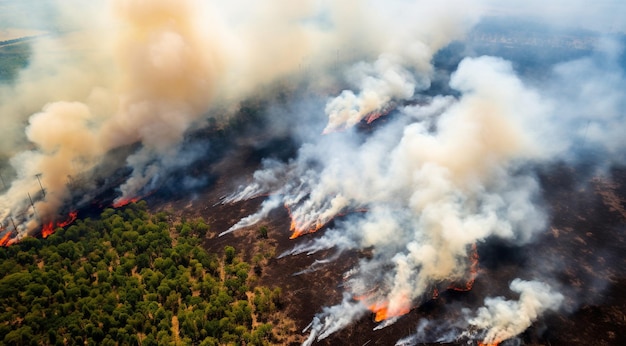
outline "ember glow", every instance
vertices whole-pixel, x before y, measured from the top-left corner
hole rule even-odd
[[[407,314],[410,310],[410,303],[406,302],[405,304],[399,304],[400,306],[390,311],[389,302],[379,302],[368,305],[368,309],[374,313],[374,318],[375,322],[380,322],[389,319],[401,316]]]
[[[8,244],[11,239],[11,235],[12,233],[11,231],[7,231],[0,239],[0,246],[6,246],[10,245]]]
[[[321,229],[326,223],[326,222],[319,220],[313,222],[309,221],[298,221],[295,217],[291,212],[291,208],[285,204],[285,207],[288,211],[291,219],[290,230],[292,234],[289,239],[294,239],[305,234],[313,233]]]
[[[499,344],[499,342],[489,343],[478,342],[478,346],[498,346]]]
[[[116,208],[120,208],[129,204],[137,202],[142,198],[137,197],[133,197],[131,198],[120,198],[115,201],[112,205],[112,207]]]
[[[471,251],[469,257],[470,261],[469,270],[469,278],[465,284],[465,285],[460,287],[455,285],[450,286],[447,288],[457,291],[470,291],[474,284],[475,280],[478,275],[479,265],[479,257],[477,249],[475,242],[471,247]]]
[[[42,233],[41,233],[43,238],[47,238],[49,236],[54,233],[57,228],[61,228],[65,227],[69,225],[75,221],[78,215],[78,211],[74,211],[70,212],[67,218],[63,221],[56,222],[52,221],[45,224],[44,225],[42,229]]]

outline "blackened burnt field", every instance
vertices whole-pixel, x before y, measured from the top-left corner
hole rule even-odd
[[[478,275],[470,292],[446,290],[412,310],[392,325],[376,331],[373,313],[316,344],[323,345],[392,345],[402,338],[415,334],[423,318],[431,321],[423,331],[424,341],[439,345],[441,334],[436,327],[458,319],[462,308],[475,309],[483,305],[484,297],[504,296],[509,299],[518,299],[507,287],[513,278],[552,277],[556,281],[549,284],[558,287],[565,297],[564,306],[558,313],[549,312],[518,337],[503,344],[544,345],[621,345],[626,344],[626,250],[624,235],[626,228],[626,167],[615,167],[604,173],[592,173],[583,165],[555,164],[537,169],[543,195],[544,208],[549,212],[548,226],[530,245],[516,246],[494,239],[488,239],[477,246],[479,261]],[[279,256],[303,241],[320,234],[309,234],[290,241],[290,219],[286,210],[278,208],[260,223],[222,236],[217,236],[242,218],[256,212],[264,197],[231,204],[221,204],[222,198],[232,192],[237,185],[245,184],[268,151],[277,150],[285,157],[291,154],[288,141],[273,141],[268,144],[233,143],[223,148],[219,157],[214,157],[209,167],[211,179],[209,185],[192,193],[177,194],[169,190],[151,195],[146,199],[153,211],[172,210],[179,218],[203,217],[212,226],[202,244],[208,251],[219,252],[227,245],[234,245],[248,261],[255,262],[254,257],[264,256],[265,260],[256,269],[260,285],[280,286],[285,294],[284,308],[287,316],[296,322],[295,333],[302,335],[294,340],[305,341],[307,334],[302,332],[321,309],[341,302],[343,276],[359,259],[369,255],[367,251],[336,254],[331,250],[311,255]],[[316,261],[335,257],[331,263],[317,264]],[[260,236],[260,228],[267,228],[267,239]],[[467,344],[462,338],[447,344]],[[207,174],[200,167],[195,173]],[[333,222],[317,232],[324,232]]]

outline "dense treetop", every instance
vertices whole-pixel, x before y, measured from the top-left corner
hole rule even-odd
[[[287,330],[273,326],[280,318],[281,292],[279,288],[257,287],[251,289],[255,277],[250,265],[240,260],[234,247],[227,245],[222,254],[209,254],[199,246],[198,236],[208,232],[208,227],[201,219],[172,223],[166,213],[149,215],[144,201],[119,210],[107,209],[97,218],[79,220],[65,229],[60,228],[46,239],[26,238],[18,244],[0,250],[0,345],[30,344],[37,345],[161,345],[165,344],[234,345],[265,345],[285,342]]]

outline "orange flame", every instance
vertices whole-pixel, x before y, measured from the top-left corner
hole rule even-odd
[[[469,270],[470,274],[469,280],[466,282],[465,286],[459,287],[453,285],[448,287],[448,289],[464,292],[472,290],[473,285],[478,274],[479,254],[478,256],[477,247],[475,243],[471,246],[470,262],[471,261]]]
[[[387,114],[381,111],[376,111],[371,113],[366,116],[365,120],[367,124],[370,124],[379,118]]]
[[[290,229],[293,232],[289,239],[294,239],[302,235],[315,232],[322,228],[326,224],[318,220],[315,226],[307,229],[303,225],[299,225],[292,213],[291,208],[286,204],[284,205],[287,210],[291,220]]]
[[[292,213],[291,208],[286,204],[284,205],[287,210],[291,220],[290,229],[293,232],[289,239],[294,239],[305,234],[314,233],[318,231],[335,218],[334,216],[329,218],[325,220],[317,220],[315,224],[311,227],[306,227],[302,225],[299,225]],[[359,208],[353,210],[339,213],[335,216],[341,217],[351,212],[367,212],[367,208]]]
[[[47,238],[49,236],[54,233],[55,229],[54,224],[55,223],[51,221],[51,222],[45,224],[42,229],[42,236],[43,238]]]
[[[134,197],[130,198],[121,198],[114,202],[112,205],[114,208],[119,208],[127,205],[131,203],[134,203],[140,200],[142,198],[138,197]]]
[[[369,306],[368,309],[373,312],[374,312],[375,316],[374,318],[375,322],[380,322],[387,319],[404,315],[410,312],[410,307],[403,305],[401,308],[394,311],[389,310],[389,306],[388,302],[384,302],[380,303],[376,303]]]
[[[385,116],[391,112],[394,108],[393,105],[385,105],[385,106],[377,110],[371,112],[365,116],[365,120],[367,124],[370,124],[375,121],[381,117]]]
[[[325,225],[320,222],[316,223],[317,224],[313,227],[308,229],[302,228],[297,226],[295,220],[292,219],[291,225],[289,230],[293,232],[289,239],[294,239],[304,234],[313,233],[317,231],[323,227]]]
[[[478,346],[498,346],[500,342],[499,341],[495,341],[497,342],[489,343],[478,342]]]
[[[76,220],[78,214],[77,211],[73,211],[71,212],[70,212],[67,219],[56,223],[52,221],[44,225],[42,229],[42,238],[46,238],[52,234],[53,234],[56,229],[57,228],[61,227],[65,227],[67,226]]]
[[[57,227],[65,227],[74,222],[77,218],[78,213],[77,211],[73,211],[69,213],[68,218],[64,221],[57,224]]]
[[[392,311],[389,308],[389,301],[380,301],[372,303],[367,302],[370,298],[367,296],[354,296],[353,298],[358,301],[364,300],[368,304],[368,309],[374,313],[374,318],[375,322],[380,322],[394,317],[398,317],[409,313],[412,307],[409,300],[404,297],[402,299],[402,303],[399,308]]]
[[[9,243],[11,239],[10,238],[12,231],[8,231],[0,240],[0,246],[6,246],[10,245]]]

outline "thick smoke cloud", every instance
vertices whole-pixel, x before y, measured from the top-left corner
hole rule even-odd
[[[372,311],[383,329],[441,289],[470,285],[476,277],[476,246],[491,237],[515,244],[527,244],[547,226],[547,216],[541,205],[541,190],[531,167],[558,160],[584,160],[593,154],[606,164],[624,161],[624,75],[620,42],[610,39],[597,40],[594,55],[553,65],[543,80],[529,80],[517,75],[514,64],[498,57],[466,57],[452,71],[437,71],[432,60],[447,44],[462,40],[481,17],[536,12],[535,2],[450,1],[271,1],[117,0],[109,2],[51,1],[52,22],[37,29],[56,33],[32,42],[30,63],[11,84],[0,87],[0,124],[6,131],[0,139],[0,159],[8,156],[16,177],[0,198],[0,225],[8,230],[15,221],[18,239],[38,231],[42,224],[55,220],[73,197],[71,186],[76,177],[89,178],[116,149],[126,149],[117,167],[126,166],[131,174],[116,185],[119,203],[149,193],[165,175],[192,162],[195,154],[180,154],[188,132],[204,125],[210,117],[222,122],[235,114],[243,99],[274,93],[276,85],[289,87],[292,108],[274,122],[290,117],[274,129],[302,144],[294,158],[286,161],[267,159],[248,183],[223,200],[226,204],[269,194],[258,212],[242,219],[221,235],[254,225],[276,208],[286,206],[292,218],[292,237],[314,232],[335,220],[332,227],[297,244],[284,257],[334,248],[338,252],[367,249],[369,254],[345,275],[343,301],[322,309],[307,328],[309,344],[327,337]],[[539,281],[514,280],[511,287],[520,300],[486,299],[484,308],[469,313],[459,327],[479,329],[487,342],[501,341],[519,334],[545,311],[558,309],[563,297]],[[541,13],[562,25],[584,17],[586,29],[611,14],[601,9],[586,17],[580,6],[568,12]],[[449,79],[445,95],[432,87],[443,72]],[[363,131],[359,125],[385,117]],[[320,267],[323,259],[301,273]]]
[[[198,21],[194,19],[192,3],[162,0],[148,4],[140,1],[117,1],[113,3],[112,22],[118,24],[112,37],[107,32],[99,33],[105,42],[111,42],[112,52],[100,53],[112,54],[114,63],[106,65],[115,76],[112,82],[105,77],[101,80],[106,86],[92,85],[90,93],[85,99],[72,102],[60,101],[47,104],[42,111],[30,117],[25,137],[36,148],[15,155],[12,163],[18,175],[4,197],[3,220],[9,216],[19,222],[19,235],[26,234],[38,228],[42,223],[54,220],[57,212],[69,197],[68,180],[93,169],[102,155],[112,149],[140,142],[142,147],[127,159],[128,164],[133,170],[131,177],[121,186],[122,198],[135,197],[146,184],[160,171],[166,168],[185,132],[193,122],[199,120],[208,108],[220,63],[213,50],[216,46],[197,29]],[[29,206],[22,202],[27,195],[38,196],[40,187],[42,196]],[[28,80],[18,80],[18,89],[28,87]],[[53,77],[54,83],[60,83],[66,73]],[[33,185],[34,176],[40,176],[41,186]],[[71,91],[67,95],[78,96]]]
[[[306,71],[322,71],[332,64],[338,66],[346,57],[329,58],[328,51],[338,51],[338,47],[350,47],[355,57],[371,54],[366,45],[379,39],[361,40],[359,45],[344,44],[361,33],[360,24],[369,18],[370,13],[355,2],[337,4],[313,1],[287,7],[283,1],[271,1],[260,6],[248,1],[230,4],[164,0],[154,1],[118,0],[111,2],[102,2],[48,1],[50,20],[43,25],[49,34],[32,42],[29,64],[11,83],[0,88],[3,134],[0,140],[0,158],[12,157],[10,163],[16,176],[3,196],[0,217],[5,228],[15,220],[18,238],[36,231],[43,224],[58,218],[57,214],[72,196],[68,185],[78,177],[88,181],[91,172],[99,167],[102,157],[113,149],[136,145],[138,149],[125,158],[132,175],[119,186],[118,204],[145,194],[167,173],[188,163],[180,154],[181,144],[190,128],[202,126],[209,116],[223,121],[237,111],[238,103],[250,95],[272,91],[272,84],[280,79],[296,83]],[[34,10],[29,2],[20,5],[20,11]],[[325,85],[324,78],[316,78],[316,84]],[[28,26],[28,20],[14,25]]]
[[[486,330],[486,334],[483,338],[485,344],[494,344],[511,338],[523,332],[544,312],[548,310],[556,311],[560,306],[564,299],[563,295],[554,291],[545,283],[534,281],[527,281],[516,279],[510,283],[510,289],[519,294],[519,300],[506,300],[501,297],[485,299],[485,306],[480,308],[477,312],[477,315],[469,320],[469,324],[482,330]]]
[[[292,238],[318,230],[332,220],[337,221],[322,234],[301,242],[283,256],[310,253],[333,248],[339,251],[368,249],[371,253],[346,274],[343,286],[348,294],[340,304],[324,310],[313,318],[307,343],[323,339],[346,325],[345,316],[360,318],[365,310],[373,311],[382,328],[432,296],[433,291],[463,282],[470,284],[475,276],[472,266],[473,247],[489,238],[497,237],[514,244],[530,243],[536,234],[546,229],[546,215],[541,206],[541,191],[531,167],[559,160],[589,160],[589,152],[602,157],[598,170],[616,162],[623,162],[623,108],[625,98],[619,93],[624,83],[620,44],[612,39],[595,41],[595,56],[556,64],[545,79],[528,81],[517,76],[512,64],[495,56],[462,59],[448,84],[459,96],[415,96],[422,90],[429,89],[432,76],[431,51],[423,50],[425,59],[405,58],[402,50],[389,49],[374,59],[361,61],[349,68],[346,77],[348,88],[328,100],[324,108],[328,119],[323,131],[327,136],[309,140],[301,147],[296,158],[286,163],[266,162],[266,168],[255,173],[253,182],[225,200],[231,202],[265,194],[270,195],[258,213],[245,218],[225,233],[252,225],[282,201],[292,217]],[[480,329],[486,343],[500,342],[521,333],[546,310],[557,310],[564,297],[542,282],[514,280],[510,289],[520,294],[520,301],[487,299],[484,307],[462,324],[467,328]],[[387,114],[392,108],[394,116],[372,131],[361,132],[353,126]],[[467,17],[450,15],[461,31],[449,35],[450,40],[461,37]],[[412,38],[426,47],[435,48],[418,35]],[[402,105],[405,100],[418,100],[416,105]],[[310,269],[315,271],[320,262],[315,262]],[[521,316],[516,321],[505,316]],[[485,12],[493,16],[493,7]]]
[[[267,215],[267,207],[277,205],[275,196],[280,196],[290,211],[294,224],[294,236],[315,230],[343,213],[362,210],[337,223],[322,236],[296,248],[289,254],[310,253],[333,247],[340,250],[373,248],[372,258],[363,260],[346,277],[345,285],[355,301],[341,304],[373,309],[380,320],[402,315],[418,305],[437,288],[472,280],[470,255],[472,246],[492,235],[520,243],[528,241],[545,226],[545,216],[535,203],[540,192],[533,176],[515,172],[519,161],[541,160],[548,152],[536,145],[537,139],[532,131],[523,131],[524,127],[545,115],[550,109],[535,92],[526,87],[514,74],[510,64],[497,58],[483,57],[462,61],[449,84],[463,94],[458,100],[445,97],[436,98],[426,106],[406,106],[388,126],[365,138],[355,132],[324,137],[314,145],[303,147],[295,161],[282,165],[272,162],[268,170],[255,173],[256,183],[243,189],[240,198],[266,193],[274,194],[259,211],[259,216]],[[335,323],[346,310],[337,307],[323,311],[313,322],[311,337],[321,339],[339,328]],[[248,226],[255,216],[251,216],[233,227]]]
[[[356,92],[351,89],[343,90],[340,95],[328,101],[325,111],[328,116],[328,123],[324,131],[329,132],[353,126],[366,117],[374,117],[396,102],[410,99],[417,92],[429,88],[433,72],[431,61],[435,53],[453,40],[462,38],[467,29],[477,20],[478,13],[472,3],[464,3],[457,1],[446,1],[436,4],[407,4],[394,14],[396,23],[395,32],[400,34],[392,35],[374,62],[362,61],[352,66],[346,73],[347,81]]]

